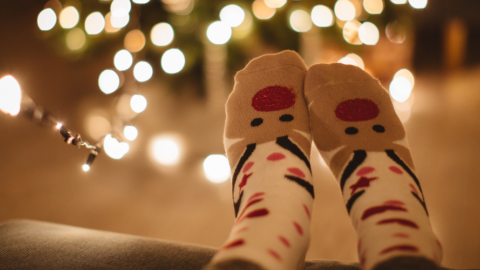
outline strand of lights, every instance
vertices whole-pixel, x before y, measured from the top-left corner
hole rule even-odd
[[[49,113],[39,106],[26,94],[21,92],[21,88],[16,79],[12,75],[7,75],[0,79],[0,110],[12,116],[21,115],[29,119],[42,125],[53,127],[58,131],[67,144],[77,146],[78,148],[83,147],[91,151],[85,164],[82,167],[84,171],[88,171],[94,160],[100,152],[101,148],[101,144],[93,145],[82,139],[82,136],[78,133],[76,133],[62,124]]]

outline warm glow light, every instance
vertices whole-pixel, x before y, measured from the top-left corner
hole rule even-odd
[[[253,20],[251,13],[247,10],[245,12],[245,18],[242,23],[242,24],[232,29],[232,37],[236,39],[241,39],[247,36],[251,31],[251,27]]]
[[[14,116],[18,114],[20,110],[22,95],[20,86],[14,77],[10,75],[7,75],[0,79],[0,110],[7,114]]]
[[[124,41],[124,45],[127,50],[131,52],[137,52],[143,49],[145,45],[146,42],[145,37],[141,31],[137,29],[133,30],[131,30],[125,37]]]
[[[252,10],[254,14],[257,18],[261,20],[265,20],[269,19],[275,15],[276,10],[277,9],[268,7],[263,0],[255,0],[252,5]]]
[[[408,99],[410,95],[412,90],[412,86],[407,78],[400,76],[402,77],[398,77],[394,78],[390,84],[389,90],[391,97],[395,100],[399,102],[403,102],[407,100]]]
[[[174,31],[171,25],[167,23],[163,22],[155,25],[152,29],[150,35],[151,40],[154,45],[159,46],[165,46],[171,43],[174,37]]]
[[[138,131],[136,127],[129,125],[124,127],[124,134],[125,138],[131,141],[135,140],[136,139],[138,135]]]
[[[137,113],[141,113],[142,112],[146,109],[147,105],[147,101],[145,97],[137,94],[138,95],[133,95],[130,101],[130,105],[133,111]]]
[[[145,4],[149,2],[151,0],[132,0],[133,3],[140,4]]]
[[[308,32],[312,27],[312,21],[310,16],[306,11],[302,10],[296,10],[291,13],[290,18],[290,24],[293,30],[297,32]]]
[[[287,2],[287,0],[264,0],[265,3],[268,7],[273,8],[280,8],[284,6]]]
[[[105,17],[105,31],[109,33],[117,32],[121,28],[117,28],[113,26],[111,20],[112,22],[112,17],[110,11]]]
[[[406,37],[406,31],[404,27],[399,23],[396,21],[388,24],[386,28],[386,35],[389,40],[393,43],[402,43],[405,41]]]
[[[159,163],[163,165],[174,165],[179,162],[181,152],[179,144],[177,140],[171,137],[164,136],[158,137],[153,140],[152,145],[152,153],[155,160]]]
[[[399,4],[406,4],[407,2],[407,0],[391,0],[391,2],[398,5]]]
[[[144,61],[139,61],[135,66],[133,72],[135,79],[140,82],[144,82],[149,80],[152,76],[153,75],[153,71],[152,67],[149,63]]]
[[[210,155],[204,160],[203,164],[204,174],[208,180],[214,183],[220,183],[224,182],[229,179],[231,171],[228,160],[224,155],[214,154],[216,155]]]
[[[410,117],[411,113],[411,106],[410,102],[399,102],[395,100],[393,100],[393,103],[394,109],[401,122],[403,123],[407,122]]]
[[[131,119],[137,115],[137,113],[132,110],[130,104],[131,99],[132,95],[124,94],[119,97],[119,98],[117,102],[116,109],[117,114],[124,119]]]
[[[111,125],[109,121],[105,118],[101,116],[97,115],[91,115],[86,118],[86,124],[85,122],[86,129],[88,133],[94,140],[98,140],[110,132],[111,132]]]
[[[100,74],[98,83],[99,83],[100,90],[106,94],[110,94],[116,91],[118,88],[120,84],[120,79],[118,75],[115,71],[108,69],[106,69]]]
[[[162,56],[161,60],[161,64],[162,68],[166,73],[173,74],[177,73],[181,71],[185,65],[185,58],[183,53],[178,49],[168,49]]]
[[[113,17],[124,17],[122,16],[128,15],[131,9],[131,5],[130,0],[113,0],[111,4],[110,9],[111,12]]]
[[[98,34],[104,29],[105,25],[105,21],[103,15],[99,12],[93,12],[86,18],[85,25],[85,31],[90,35],[94,35]]]
[[[336,17],[340,20],[345,21],[349,21],[354,19],[356,15],[356,12],[355,7],[350,1],[346,0],[338,0],[335,5],[334,9]]]
[[[340,63],[350,65],[354,65],[359,67],[362,69],[366,68],[365,67],[364,63],[362,58],[356,54],[352,53],[350,53],[338,61],[338,63]]]
[[[415,82],[414,75],[407,69],[402,69],[398,71],[397,71],[395,75],[394,74],[394,78],[400,77],[404,77],[408,79],[413,90],[414,84],[415,86]]]
[[[56,128],[58,131],[63,125],[61,123],[57,123]]]
[[[232,29],[225,23],[221,21],[216,21],[212,23],[211,23],[209,27],[207,29],[207,33],[206,33],[209,40],[213,43],[218,45],[223,44],[224,44],[230,40],[232,33]]]
[[[384,6],[383,5],[383,0],[364,0],[363,4],[364,8],[368,13],[373,14],[381,14],[383,10]]]
[[[82,169],[86,172],[88,172],[90,170],[90,166],[88,164],[84,164],[83,166],[82,164]]]
[[[240,25],[243,21],[245,18],[245,12],[240,6],[233,4],[232,4],[225,6],[220,12],[220,20],[225,23],[231,27],[236,27]]]
[[[369,45],[376,45],[379,39],[379,31],[377,27],[372,23],[369,22],[365,22],[360,26],[358,34],[360,39],[364,44]]]
[[[59,20],[60,22],[61,27],[65,29],[70,29],[76,26],[79,21],[79,14],[76,8],[72,6],[68,6],[61,11]]]
[[[117,28],[119,29],[124,27],[129,24],[130,19],[130,15],[128,13],[123,16],[110,16],[110,23],[112,27],[116,29]],[[111,14],[110,12],[109,14]]]
[[[79,28],[75,28],[71,30],[67,33],[66,39],[66,43],[68,48],[73,51],[81,49],[85,44],[86,40],[86,37],[84,32]]]
[[[130,68],[133,62],[133,58],[130,52],[124,49],[117,52],[114,57],[114,65],[117,70],[122,71],[126,70]]]
[[[42,10],[39,14],[37,18],[37,23],[40,30],[45,31],[51,30],[55,25],[57,20],[57,17],[55,13],[51,8],[47,8],[47,9]]]
[[[331,9],[330,8],[323,5],[316,5],[312,10],[311,15],[311,19],[314,24],[319,27],[328,27],[333,25],[334,21],[333,13]]]
[[[363,43],[360,41],[359,36],[359,30],[362,24],[358,21],[357,20],[354,20],[346,22],[343,28],[343,36],[346,41],[351,44],[359,45]]]
[[[413,8],[418,9],[424,9],[426,7],[428,0],[408,0],[409,3]]]
[[[111,134],[109,134],[105,136],[104,141],[103,148],[108,156],[114,159],[121,159],[129,150],[129,145],[125,142],[120,142],[115,138],[113,138]]]

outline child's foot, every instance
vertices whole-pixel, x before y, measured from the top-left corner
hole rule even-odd
[[[389,95],[381,86],[378,81],[356,66],[337,64],[319,64],[309,68],[305,81],[305,95],[309,108],[313,139],[320,152],[340,184],[346,206],[359,239],[359,258],[364,269],[371,269],[380,263],[394,257],[405,256],[426,258],[431,261],[440,262],[442,254],[441,247],[432,231],[429,221],[425,201],[419,181],[415,175],[413,163],[406,140],[404,129],[393,108]]]
[[[300,57],[293,51],[286,51],[276,54],[263,56],[253,60],[235,76],[235,85],[226,105],[227,116],[224,143],[233,173],[233,196],[236,220],[228,239],[213,258],[207,269],[235,269],[231,265],[249,265],[244,269],[254,269],[289,270],[302,268],[305,254],[309,244],[310,230],[310,217],[314,195],[309,158],[311,140],[307,109],[303,94],[303,86],[306,67]]]

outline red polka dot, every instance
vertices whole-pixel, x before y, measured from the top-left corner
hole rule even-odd
[[[399,168],[395,166],[390,166],[389,169],[393,172],[397,174],[403,174],[403,171]]]
[[[286,109],[292,107],[295,103],[295,94],[292,89],[286,87],[278,86],[269,86],[262,89],[256,93],[252,99],[252,105],[255,110],[260,111],[266,112],[271,111],[276,111]]]
[[[244,173],[248,171],[254,164],[254,162],[248,162],[244,167],[242,172]]]
[[[281,153],[276,152],[271,154],[267,157],[267,160],[272,161],[276,161],[284,159],[286,157],[285,155]]]
[[[301,226],[301,225],[296,222],[293,222],[293,224],[295,227],[297,231],[300,235],[303,235],[303,230]]]
[[[271,249],[268,249],[267,252],[271,255],[277,260],[280,261],[282,260],[280,255],[278,253]]]
[[[375,168],[368,166],[366,166],[362,168],[357,172],[357,174],[355,175],[360,176],[361,176],[369,173],[375,170]]]
[[[286,169],[291,173],[295,175],[303,178],[304,176],[305,178],[305,174],[298,168],[294,167]]]
[[[287,247],[291,247],[291,245],[288,240],[284,237],[282,236],[278,236],[279,240]]]

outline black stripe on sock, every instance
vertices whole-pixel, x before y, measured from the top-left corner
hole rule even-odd
[[[427,216],[429,215],[428,210],[427,210],[425,202],[421,200],[419,196],[414,192],[412,190],[411,194],[412,193],[414,197],[418,200],[426,212]]]
[[[255,149],[256,147],[256,143],[247,145],[247,147],[244,153],[240,159],[235,169],[232,179],[233,184],[232,185],[232,194],[233,192],[236,181],[237,178],[241,170],[245,163],[251,155]]]
[[[416,176],[410,169],[400,158],[394,151],[395,150],[385,150],[385,151],[390,158],[404,169],[413,179],[417,185],[423,198],[423,194],[419,181]]]
[[[314,198],[314,187],[308,182],[300,178],[288,175],[285,175],[286,178],[290,180],[295,182],[307,190],[308,191],[312,198]]]
[[[360,196],[364,194],[365,190],[361,190],[363,191],[358,192],[351,196],[346,205],[347,210],[350,215],[351,208],[352,208],[354,203]]]
[[[288,137],[289,136],[284,136],[282,137],[278,137],[276,141],[276,144],[289,151],[293,154],[295,155],[303,161],[304,161],[310,172],[311,174],[311,169],[310,162],[297,145],[294,144]]]
[[[235,217],[237,217],[241,203],[243,196],[244,192],[242,189],[242,193],[241,191],[238,201],[237,199],[237,202],[234,202]]]
[[[344,171],[341,178],[340,182],[342,193],[346,181],[356,169],[357,167],[361,165],[366,158],[367,155],[365,150],[356,150],[352,159],[347,166]]]

